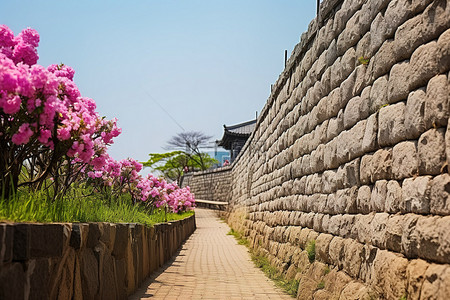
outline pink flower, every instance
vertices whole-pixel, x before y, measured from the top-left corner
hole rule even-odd
[[[63,64],[59,65],[52,64],[46,69],[49,71],[52,73],[53,73],[58,77],[64,77],[72,81],[75,73],[74,69],[70,67]]]
[[[57,135],[58,139],[62,141],[70,139],[70,128],[64,127],[60,127],[62,128],[58,128],[57,133]]]
[[[13,61],[17,64],[20,62],[22,62],[30,66],[36,64],[39,57],[38,56],[37,51],[33,46],[22,41],[19,41],[19,42],[14,48],[12,56]]]
[[[14,33],[5,25],[0,25],[0,47],[13,47],[14,45]]]
[[[95,170],[100,170],[106,163],[105,157],[104,157],[100,156],[102,157],[97,157],[93,159],[91,163],[93,166]]]
[[[19,96],[14,96],[13,98],[7,99],[3,102],[3,109],[6,114],[12,114],[10,115],[17,113],[20,109],[21,100]]]
[[[38,47],[39,41],[40,41],[40,37],[37,31],[29,27],[25,29],[17,36],[17,39],[22,40],[23,42],[28,44],[32,46],[33,47]]]
[[[23,123],[19,128],[18,132],[12,136],[12,142],[16,144],[16,145],[27,144],[30,138],[33,134],[33,132],[29,126],[29,124],[27,123]]]
[[[39,142],[40,142],[45,145],[47,144],[49,139],[51,136],[51,131],[46,129],[40,131],[40,136],[38,138]]]

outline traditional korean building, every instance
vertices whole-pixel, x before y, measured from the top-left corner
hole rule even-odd
[[[225,149],[230,151],[231,162],[233,162],[238,155],[244,145],[246,141],[250,136],[254,129],[256,124],[256,120],[257,119],[230,126],[223,125],[224,127],[224,133],[222,138],[220,141],[216,141],[217,145],[222,147]]]

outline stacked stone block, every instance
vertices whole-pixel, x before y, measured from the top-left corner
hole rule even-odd
[[[401,299],[445,299],[450,293],[450,179],[448,164],[450,160],[450,3],[446,0],[347,0],[341,1],[325,0],[318,15],[294,50],[259,118],[255,130],[234,164],[229,224],[247,234],[255,249],[266,255],[286,276],[300,280],[298,299]],[[316,260],[310,263],[305,248],[314,239],[316,247]]]
[[[193,173],[189,173],[183,177],[182,184],[184,186],[189,186],[192,192],[194,192],[196,199],[229,202],[231,197],[232,184],[232,166],[219,168]]]

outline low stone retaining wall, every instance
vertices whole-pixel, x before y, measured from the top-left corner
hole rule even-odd
[[[159,224],[149,227],[139,224],[88,223],[18,224],[0,224],[0,299],[125,299],[134,292],[142,281],[172,257],[180,246],[196,228],[195,215],[183,220]]]

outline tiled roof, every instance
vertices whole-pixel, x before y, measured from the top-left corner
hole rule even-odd
[[[253,120],[230,126],[228,126],[224,125],[224,129],[229,132],[239,134],[250,135],[253,131],[255,127],[256,123],[256,120]]]

